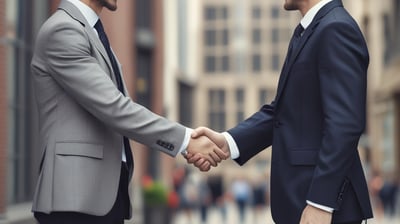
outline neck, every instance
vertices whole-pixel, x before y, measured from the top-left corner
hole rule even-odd
[[[103,6],[99,4],[99,1],[93,0],[79,0],[83,3],[87,5],[92,9],[93,9],[94,13],[95,11],[97,15],[101,15],[100,14],[102,10]]]
[[[307,12],[314,6],[320,2],[322,0],[309,0],[307,1],[302,1],[302,2],[299,6],[299,10],[303,17],[304,17]]]

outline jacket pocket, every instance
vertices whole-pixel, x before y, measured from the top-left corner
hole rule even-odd
[[[315,148],[293,148],[289,150],[289,161],[291,165],[296,165],[311,166],[316,165],[318,158],[319,149]]]
[[[88,157],[98,159],[103,159],[103,145],[97,144],[86,143],[68,142],[58,142],[60,143],[56,143],[56,153],[57,155],[66,156],[77,156]]]

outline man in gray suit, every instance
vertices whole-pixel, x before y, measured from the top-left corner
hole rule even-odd
[[[40,149],[43,153],[38,182],[34,197],[32,210],[40,224],[53,223],[91,223],[118,224],[131,217],[131,207],[128,192],[128,185],[133,173],[133,159],[128,139],[132,139],[172,156],[176,156],[179,152],[201,153],[209,164],[204,165],[204,171],[210,164],[214,166],[228,156],[206,137],[195,139],[190,138],[190,129],[160,117],[130,99],[122,79],[120,66],[111,48],[98,15],[104,7],[113,11],[117,9],[117,0],[62,0],[58,10],[45,23],[39,31],[32,61],[33,84],[39,110],[40,132]]]

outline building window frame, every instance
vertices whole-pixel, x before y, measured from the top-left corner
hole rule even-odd
[[[208,116],[208,126],[212,129],[218,131],[222,131],[226,129],[226,93],[224,89],[220,89],[216,88],[214,89],[209,89],[208,94],[209,103]]]

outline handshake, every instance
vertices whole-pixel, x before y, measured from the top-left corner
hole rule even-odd
[[[189,164],[193,164],[201,171],[206,171],[210,170],[211,166],[215,167],[223,160],[227,160],[230,156],[230,151],[229,146],[224,135],[205,127],[199,127],[192,132],[188,147],[187,148],[187,152],[184,156]]]

